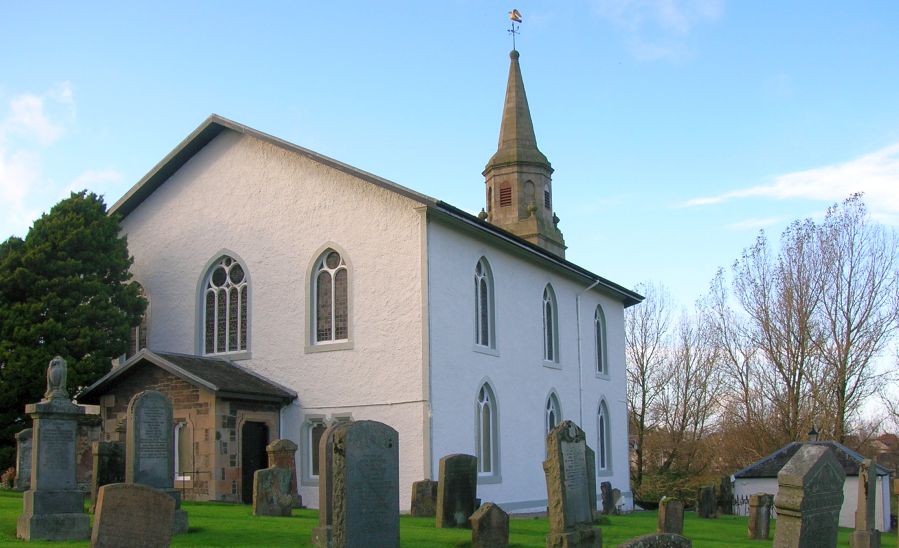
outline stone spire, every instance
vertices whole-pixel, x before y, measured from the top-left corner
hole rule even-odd
[[[564,257],[565,246],[561,232],[557,228],[558,219],[553,213],[551,178],[553,170],[547,158],[538,148],[519,64],[519,53],[514,50],[509,53],[511,59],[497,151],[488,162],[483,173],[485,177],[487,196],[486,220],[555,254]]]

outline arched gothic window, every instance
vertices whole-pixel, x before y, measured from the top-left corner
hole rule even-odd
[[[610,435],[609,414],[605,401],[601,401],[599,406],[597,427],[598,429],[597,457],[598,463],[598,470],[608,470],[611,468],[610,453]]]
[[[249,295],[248,277],[243,267],[234,259],[226,254],[215,261],[207,273],[204,284],[204,354],[211,354],[242,351],[247,349]]]
[[[597,373],[604,374],[608,374],[607,352],[606,345],[606,324],[604,314],[601,306],[597,305],[594,318],[595,328],[596,360]]]
[[[474,277],[475,287],[475,344],[490,348],[495,348],[494,300],[494,289],[492,273],[487,259],[482,257],[476,264]]]
[[[558,340],[558,313],[555,295],[551,285],[547,284],[543,293],[543,326],[544,360],[557,363],[559,361]]]
[[[559,401],[555,393],[550,393],[549,397],[547,398],[545,410],[545,432],[547,435],[562,421],[561,409]]]
[[[314,343],[325,343],[349,340],[348,293],[348,270],[345,260],[337,250],[327,249],[322,254],[317,261],[313,270],[312,298],[314,317],[313,323],[314,333]]]
[[[478,461],[478,472],[482,475],[495,475],[497,471],[498,440],[497,423],[497,406],[495,397],[492,390],[488,384],[484,383],[479,390],[477,400],[477,414],[476,418],[477,424],[476,454]]]

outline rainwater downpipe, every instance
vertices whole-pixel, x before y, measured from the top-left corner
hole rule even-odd
[[[581,297],[601,282],[598,279],[576,295],[576,317],[577,339],[578,384],[579,414],[579,427],[584,428],[583,417],[583,380],[581,346],[580,309],[580,301]]]

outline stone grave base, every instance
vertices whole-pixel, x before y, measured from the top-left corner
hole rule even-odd
[[[864,531],[854,530],[850,536],[849,541],[851,548],[881,548],[880,536],[880,532],[875,530],[869,531]]]
[[[546,546],[548,548],[601,548],[602,544],[602,537],[600,529],[592,527],[583,527],[574,531],[547,535]]]
[[[333,528],[330,526],[319,526],[312,529],[312,545],[318,548],[331,548],[333,540]]]
[[[90,518],[83,510],[84,495],[81,491],[67,490],[27,490],[23,496],[23,511],[17,521],[17,537],[26,540],[61,540],[90,538]]]

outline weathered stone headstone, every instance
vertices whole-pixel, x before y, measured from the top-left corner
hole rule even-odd
[[[590,500],[590,507],[592,512],[595,513],[599,511],[597,502],[596,463],[596,459],[595,452],[591,449],[589,445],[585,445],[585,456],[587,468],[588,493]]]
[[[778,473],[778,492],[775,498],[775,506],[777,513],[777,524],[773,546],[777,548],[832,548],[836,546],[839,516],[843,500],[843,488],[845,472],[827,446],[805,444]]]
[[[17,522],[17,537],[27,540],[54,540],[85,539],[90,537],[90,518],[83,510],[83,494],[77,487],[75,453],[77,419],[85,409],[70,402],[66,388],[66,362],[58,355],[50,363],[47,373],[47,390],[41,402],[26,405],[25,411],[33,418],[33,429],[31,471],[31,488],[23,494],[23,511]]]
[[[622,497],[620,489],[616,488],[612,488],[612,513],[616,515],[619,514],[619,506],[622,502]]]
[[[718,512],[722,515],[733,515],[733,503],[734,497],[733,484],[729,475],[725,475],[720,478],[718,490]]]
[[[592,514],[588,492],[585,433],[573,422],[567,419],[561,423],[548,434],[546,442],[547,459],[543,464],[546,480],[548,500],[548,514],[550,530],[546,540],[547,547],[561,547],[576,548],[601,546],[601,531],[592,526]]]
[[[602,509],[601,513],[605,515],[609,515],[614,513],[614,503],[612,499],[612,488],[610,482],[605,481],[600,483]]]
[[[673,498],[663,497],[660,501],[659,506],[657,524],[657,533],[671,533],[679,535],[683,533],[684,513],[684,505],[683,501]]]
[[[290,493],[292,497],[292,508],[298,508],[302,507],[302,500],[297,489],[296,461],[295,456],[298,447],[295,443],[287,439],[279,439],[274,441],[265,448],[268,454],[268,466],[288,469],[291,473],[290,486]]]
[[[95,508],[98,498],[99,487],[109,484],[125,482],[125,442],[94,442],[92,447],[93,473],[91,494],[92,508]]]
[[[504,548],[508,546],[509,532],[509,515],[497,505],[491,502],[487,502],[472,514],[469,519],[472,532],[472,539],[471,544],[472,548]]]
[[[130,400],[127,411],[126,444],[126,482],[140,484],[162,490],[175,501],[175,509],[172,534],[186,533],[188,529],[188,517],[186,511],[182,510],[180,492],[174,489],[174,456],[173,411],[171,401],[162,393],[152,390],[147,390],[137,394]]]
[[[431,480],[422,480],[413,483],[412,487],[411,506],[411,515],[414,517],[435,517],[436,513],[438,482]]]
[[[170,546],[172,533],[175,508],[175,501],[163,491],[139,484],[114,483],[101,486],[99,490],[91,542],[92,548],[123,548],[130,547],[153,548],[164,548]]]
[[[19,491],[24,491],[30,489],[31,477],[32,443],[32,428],[26,428],[15,435],[17,446],[16,473],[14,488]]]
[[[677,534],[669,533],[659,533],[640,536],[618,545],[618,548],[692,548],[692,542],[687,538]]]
[[[320,446],[319,526],[312,530],[313,545],[323,548],[332,547],[374,546],[389,548],[399,546],[399,489],[398,434],[391,426],[375,421],[359,421],[334,425],[324,432]]]
[[[749,502],[748,529],[748,538],[752,540],[767,540],[769,536],[770,525],[771,509],[773,502],[773,495],[761,493],[750,495]]]
[[[717,503],[715,495],[715,490],[713,486],[706,486],[698,489],[697,496],[697,513],[700,518],[710,519],[717,518]]]
[[[850,547],[855,548],[879,548],[881,544],[880,539],[880,533],[876,528],[875,519],[876,497],[876,471],[872,459],[864,459],[859,467],[858,482],[857,509],[855,515],[855,529],[850,537]]]
[[[253,515],[262,516],[275,516],[290,517],[294,500],[291,490],[291,474],[289,469],[276,467],[265,468],[254,471],[253,498]]]
[[[465,528],[470,527],[468,519],[474,512],[476,508],[475,504],[477,484],[477,459],[474,455],[462,454],[451,454],[440,459],[439,466],[436,513],[436,528]]]

